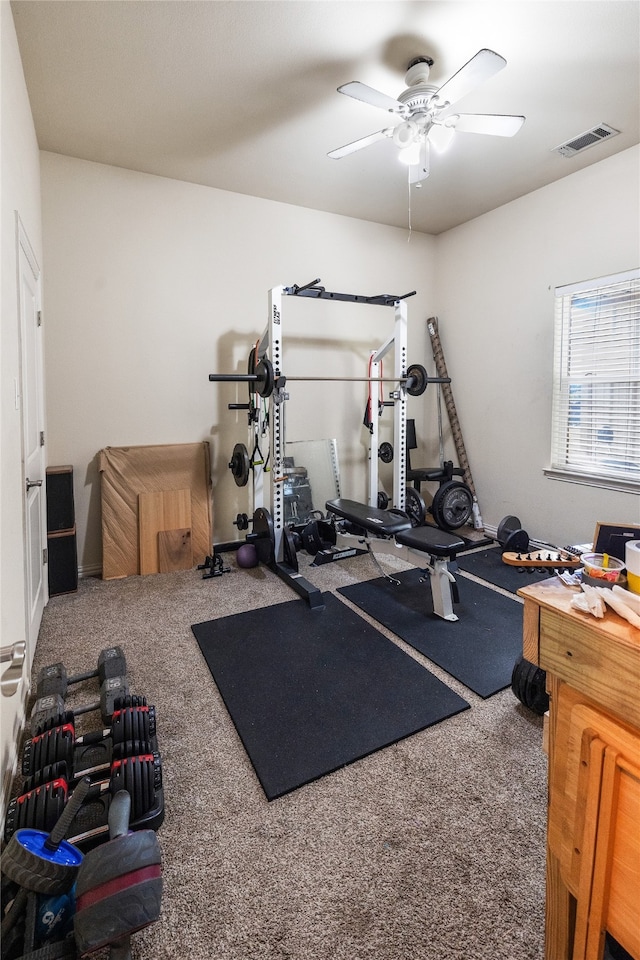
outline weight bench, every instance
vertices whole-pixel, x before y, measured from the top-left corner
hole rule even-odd
[[[459,620],[453,611],[453,598],[456,582],[447,565],[464,546],[464,541],[455,535],[430,526],[412,527],[409,518],[404,512],[391,509],[384,510],[354,501],[342,498],[325,502],[326,509],[333,518],[339,518],[342,522],[343,529],[339,531],[341,537],[356,536],[363,539],[368,549],[375,553],[380,552],[391,553],[428,571],[431,584],[434,612],[437,616],[450,621]],[[415,564],[414,557],[418,557],[422,562]],[[425,565],[426,556],[429,562]]]

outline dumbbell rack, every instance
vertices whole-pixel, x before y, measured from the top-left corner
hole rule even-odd
[[[146,698],[129,694],[124,651],[119,646],[102,649],[95,668],[69,676],[64,663],[49,664],[38,672],[30,724],[31,738],[24,743],[22,763],[23,790],[9,802],[4,824],[2,872],[3,904],[2,957],[33,956],[71,958],[103,946],[112,946],[111,956],[130,957],[129,936],[159,918],[162,883],[160,850],[155,834],[164,819],[162,764],[156,736],[155,707],[147,705]],[[100,686],[100,699],[69,709],[65,699],[69,687],[96,679]],[[75,719],[91,712],[98,714],[94,730],[76,738]],[[104,882],[117,879],[116,903]],[[56,924],[50,928],[42,918],[49,910],[56,915]],[[68,893],[74,883],[75,895]]]

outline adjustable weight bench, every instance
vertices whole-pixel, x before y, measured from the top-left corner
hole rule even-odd
[[[463,540],[455,535],[430,526],[412,527],[409,518],[405,513],[391,509],[384,510],[354,501],[341,498],[326,502],[326,509],[333,518],[339,518],[341,528],[335,531],[343,538],[355,536],[361,538],[371,552],[392,554],[426,570],[429,574],[432,592],[434,613],[445,620],[455,621],[459,618],[454,614],[452,590],[455,589],[456,582],[447,565],[465,545]],[[414,557],[419,558],[421,562],[416,565]]]

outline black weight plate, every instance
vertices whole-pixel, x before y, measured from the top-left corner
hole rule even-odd
[[[539,715],[543,715],[549,707],[549,699],[546,689],[546,672],[526,659],[520,658],[514,666],[511,681],[511,689],[518,700],[526,707]]]
[[[51,782],[37,789],[37,799],[34,814],[34,822],[30,826],[45,832],[50,832],[63,812],[68,796],[66,789],[60,785],[54,786]]]
[[[264,508],[259,508],[254,512],[253,519],[253,533],[246,538],[254,543],[259,561],[263,563],[268,564],[272,562],[274,558],[275,546],[275,538],[273,522],[269,512]]]
[[[61,779],[68,780],[69,775],[68,766],[63,760],[46,766],[36,771],[23,782],[23,793],[27,793],[37,787],[57,779]]]
[[[510,532],[505,541],[503,547],[503,552],[514,552],[521,553],[529,551],[529,536],[527,532],[521,529],[517,529],[517,530]]]
[[[256,367],[255,372],[258,378],[256,385],[257,391],[261,397],[266,398],[270,397],[273,391],[274,385],[274,374],[273,367],[270,361],[266,357],[258,363]]]
[[[283,555],[285,563],[289,565],[294,571],[298,572],[299,568],[294,536],[290,530],[284,529],[282,533],[283,539]]]
[[[305,526],[301,532],[300,537],[303,549],[313,557],[323,548],[323,542],[319,532],[318,521],[311,519]]]
[[[383,442],[380,446],[378,451],[378,455],[381,461],[386,464],[393,462],[393,455],[394,453],[392,444],[388,442]]]
[[[246,513],[237,513],[235,521],[234,519],[233,524],[237,526],[238,530],[240,531],[248,529],[249,525],[249,521],[248,517]]]
[[[256,374],[257,353],[257,349],[254,345],[249,353],[247,367],[247,374],[252,375]],[[258,384],[254,381],[249,381],[248,385],[249,400],[250,410],[254,402],[253,396],[258,390]]]
[[[421,396],[426,390],[428,383],[428,377],[426,369],[421,364],[412,364],[407,370],[407,378],[412,378],[413,382],[407,385],[407,393],[413,397]]]
[[[521,700],[520,685],[522,657],[515,662],[512,672],[511,679],[511,690],[518,700]]]
[[[237,486],[242,487],[246,485],[248,481],[250,473],[250,459],[248,451],[245,445],[241,443],[236,443],[234,447],[231,460],[229,464],[235,482]]]
[[[384,510],[388,508],[389,498],[387,494],[383,491],[379,491],[377,497],[377,505],[378,509]]]
[[[525,693],[526,699],[526,705],[535,713],[542,716],[549,708],[549,697],[546,691],[546,672],[535,664],[531,664],[532,669],[528,673]]]
[[[434,496],[431,509],[437,526],[445,530],[457,529],[467,523],[472,516],[473,504],[473,496],[469,488],[466,484],[456,481],[450,481],[441,485]]]
[[[424,524],[426,512],[426,506],[424,500],[418,490],[413,487],[409,486],[405,490],[405,511],[411,522],[411,527],[418,527]]]
[[[517,517],[509,515],[503,518],[500,522],[497,529],[496,536],[498,543],[504,546],[504,544],[511,533],[520,529],[521,529],[521,522]]]

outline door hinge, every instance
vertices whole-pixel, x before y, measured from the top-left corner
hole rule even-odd
[[[48,562],[48,548],[43,548],[42,554],[43,556],[43,565],[46,565]]]
[[[38,309],[37,314],[37,325],[39,328],[42,324],[42,311]]]
[[[44,446],[45,444],[45,433],[44,431],[40,431],[40,446]]]

